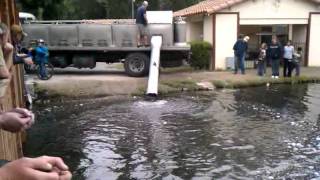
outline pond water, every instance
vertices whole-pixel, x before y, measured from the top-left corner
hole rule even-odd
[[[37,104],[34,110],[38,116],[38,120],[34,127],[28,133],[28,140],[25,146],[25,154],[29,156],[50,155],[63,157],[73,172],[75,180],[150,179],[178,180],[183,179],[299,179],[320,179],[320,84],[307,84],[303,85],[282,85],[267,87],[260,87],[237,90],[225,90],[208,93],[190,93],[164,97],[159,100],[152,102],[139,99],[99,100],[95,99],[82,101],[58,102],[52,102],[45,104]]]

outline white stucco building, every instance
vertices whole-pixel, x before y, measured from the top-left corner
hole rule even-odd
[[[251,37],[249,44],[249,49],[250,53],[258,51],[259,47],[262,42],[270,42],[272,35],[276,35],[283,43],[288,40],[292,40],[295,46],[303,48],[304,58],[302,64],[308,66],[320,66],[320,0],[206,0],[182,10],[175,12],[173,16],[181,16],[186,17],[187,23],[187,41],[198,40],[202,40],[210,42],[213,46],[212,59],[212,69],[226,69],[226,58],[234,56],[232,48],[239,34],[247,35]]]

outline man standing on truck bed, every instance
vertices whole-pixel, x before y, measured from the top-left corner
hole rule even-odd
[[[149,46],[148,42],[147,31],[147,26],[148,22],[146,14],[146,10],[148,6],[148,2],[146,1],[144,1],[141,6],[137,9],[136,19],[136,23],[138,27],[139,33],[138,31],[137,39],[138,47],[145,46]]]

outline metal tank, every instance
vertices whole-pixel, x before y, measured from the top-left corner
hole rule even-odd
[[[112,30],[111,25],[93,24],[80,24],[78,25],[79,35],[79,45],[83,47],[108,47],[112,45]]]
[[[68,46],[78,46],[79,43],[78,38],[78,25],[74,24],[59,24],[57,25],[50,25],[49,29],[50,39],[49,43],[47,43],[51,46],[61,46],[59,47]]]
[[[116,25],[112,25],[112,29],[113,43],[116,47],[137,47],[137,34],[138,30],[136,25],[134,24],[114,24]]]
[[[173,28],[172,24],[149,24],[148,26],[149,36],[150,38],[155,35],[161,35],[162,37],[162,46],[173,46],[173,39],[174,41],[173,34]]]
[[[187,27],[186,22],[182,17],[178,17],[178,19],[177,17],[174,23],[174,36],[175,38],[174,43],[175,41],[174,45],[177,46],[185,46],[187,45],[186,38],[186,31]]]
[[[29,47],[33,45],[32,43],[37,43],[35,42],[39,39],[43,39],[47,44],[49,41],[49,26],[51,25],[43,24],[24,24],[23,27],[25,33],[26,31],[27,35],[24,39],[22,43],[22,46],[25,47]]]

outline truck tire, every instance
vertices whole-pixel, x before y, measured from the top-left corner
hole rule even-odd
[[[130,76],[135,77],[139,77],[144,76],[148,73],[149,69],[149,66],[150,62],[149,58],[146,54],[142,53],[132,53],[127,56],[124,63],[125,72]]]

